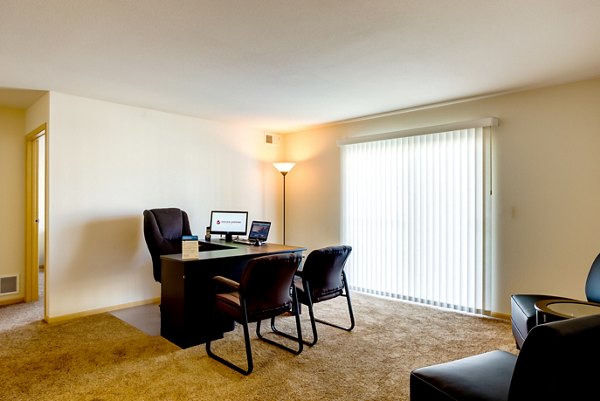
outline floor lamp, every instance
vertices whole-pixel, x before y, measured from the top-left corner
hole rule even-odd
[[[289,173],[295,165],[295,163],[287,162],[281,162],[277,163],[273,163],[274,167],[282,174],[283,178],[283,244],[286,244],[285,238],[286,228],[285,230],[286,214],[286,197],[285,180],[287,173]]]

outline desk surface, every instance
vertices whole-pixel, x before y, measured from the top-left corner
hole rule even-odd
[[[249,257],[256,257],[281,253],[285,253],[305,251],[305,247],[282,245],[280,244],[268,243],[258,246],[243,244],[217,239],[210,242],[199,241],[199,255],[197,259],[183,259],[181,254],[162,255],[161,259],[184,261],[210,260],[224,258]]]
[[[559,299],[550,299],[546,300],[535,302],[535,309],[544,313],[553,315],[557,317],[566,319],[591,315],[600,314],[600,304],[592,303],[584,301]]]

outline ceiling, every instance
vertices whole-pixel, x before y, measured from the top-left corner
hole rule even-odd
[[[558,84],[600,76],[600,1],[596,0],[259,0],[71,0],[0,0],[0,88],[35,90],[23,96],[33,102],[44,91],[54,91],[237,124],[246,124],[265,131],[286,132],[309,126],[470,97]],[[18,107],[29,101],[0,93],[0,102]]]

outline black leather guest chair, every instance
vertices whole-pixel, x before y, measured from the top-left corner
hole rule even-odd
[[[517,348],[521,347],[530,330],[536,325],[536,311],[534,306],[536,302],[551,299],[570,299],[565,297],[541,294],[513,294],[511,297],[511,322],[513,335],[515,339]],[[587,277],[585,288],[586,297],[588,302],[600,303],[600,253],[593,262]]]
[[[342,245],[327,247],[312,251],[308,256],[301,270],[297,272],[294,282],[300,303],[308,307],[313,336],[312,341],[304,341],[307,345],[312,346],[316,344],[318,340],[316,322],[324,324],[350,332],[355,327],[355,322],[347,280],[344,268],[347,260],[352,250],[352,246]],[[326,321],[315,318],[314,309],[314,304],[333,299],[340,296],[346,297],[347,302],[350,325],[345,327]],[[277,329],[272,320],[272,328],[274,332],[286,336]]]
[[[244,269],[239,283],[222,276],[217,276],[213,278],[218,286],[226,287],[228,292],[215,294],[215,313],[223,314],[240,323],[243,327],[247,364],[247,369],[238,366],[213,352],[210,341],[206,341],[206,351],[208,356],[245,375],[249,375],[253,369],[253,363],[248,324],[256,321],[256,333],[259,339],[295,354],[301,354],[303,347],[302,336],[298,312],[296,291],[292,284],[294,276],[302,259],[302,255],[293,254],[279,254],[251,259],[247,264]],[[260,334],[261,320],[273,318],[290,311],[294,311],[296,322],[298,348],[294,349],[264,337]]]
[[[181,253],[182,247],[182,242],[181,237],[185,235],[191,235],[191,231],[188,216],[186,212],[177,208],[160,208],[156,209],[144,210],[143,214],[144,218],[144,237],[152,259],[154,280],[161,283],[161,255]]]
[[[497,350],[449,362],[413,370],[410,375],[410,401],[416,401],[528,401],[539,400],[550,401],[593,400],[598,399],[597,371],[592,367],[600,357],[600,314],[542,324],[534,327],[525,340],[518,356],[505,351]]]

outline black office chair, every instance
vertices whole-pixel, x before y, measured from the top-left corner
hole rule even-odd
[[[186,212],[177,208],[161,208],[157,209],[144,210],[143,214],[144,218],[144,237],[152,259],[154,280],[161,283],[161,263],[160,256],[163,255],[181,253],[182,247],[182,241],[181,237],[185,235],[191,235],[191,231],[188,216]]]
[[[318,338],[316,322],[324,324],[350,332],[355,326],[355,322],[346,275],[344,271],[345,264],[352,250],[351,246],[343,245],[323,248],[312,251],[308,256],[301,270],[297,272],[294,282],[300,303],[308,306],[313,335],[313,341],[303,341],[311,347],[317,343]],[[314,318],[314,304],[332,299],[341,296],[346,297],[350,322],[350,327],[345,327],[326,321]],[[281,332],[275,327],[274,319],[271,323],[273,331],[286,337],[290,336]]]
[[[208,356],[245,375],[249,375],[253,369],[252,353],[249,335],[248,324],[256,321],[256,335],[263,341],[275,345],[296,355],[301,353],[303,348],[302,336],[298,311],[296,290],[293,285],[293,279],[302,259],[301,255],[293,254],[277,254],[277,255],[258,257],[249,261],[244,269],[239,283],[219,275],[213,278],[218,285],[227,287],[231,292],[219,293],[215,294],[215,312],[229,316],[243,326],[247,364],[246,370],[213,353],[210,340],[206,342],[206,351]],[[262,336],[260,332],[261,320],[270,318],[274,318],[291,310],[295,312],[298,349],[291,348]]]
[[[571,299],[558,296],[542,294],[513,294],[511,297],[511,325],[517,348],[521,347],[531,329],[536,326],[536,315],[535,302],[551,299]],[[588,302],[600,303],[600,253],[595,259],[592,264],[586,280],[585,289],[586,298]]]

